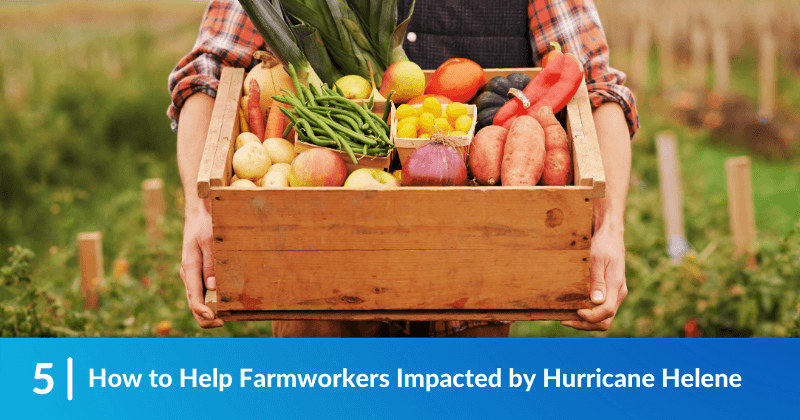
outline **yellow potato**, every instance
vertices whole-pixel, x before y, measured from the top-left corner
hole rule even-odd
[[[265,188],[278,188],[289,187],[288,175],[279,170],[274,171],[269,171],[261,180],[262,184],[260,185]]]
[[[267,171],[272,164],[269,156],[266,150],[261,143],[246,143],[242,148],[236,151],[233,156],[232,163],[234,173],[241,179],[245,179],[254,180],[262,177]]]
[[[258,187],[251,181],[247,179],[239,179],[234,182],[230,185],[231,187],[240,188],[254,189]]]
[[[275,171],[278,171],[284,173],[287,177],[291,170],[291,165],[286,163],[275,163],[269,168],[268,173]]]
[[[237,136],[235,143],[235,151],[240,149],[244,144],[255,142],[261,143],[258,137],[254,134],[250,132],[243,132]]]
[[[282,138],[269,138],[264,140],[263,145],[267,152],[273,164],[280,163],[284,163],[291,164],[296,155],[293,144],[290,142]]]

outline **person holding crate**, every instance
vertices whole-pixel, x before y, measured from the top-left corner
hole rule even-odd
[[[625,273],[624,216],[631,164],[630,139],[638,128],[638,118],[631,90],[623,86],[626,75],[608,66],[608,48],[596,8],[591,0],[439,1],[417,0],[404,45],[408,58],[423,68],[434,69],[447,59],[455,57],[469,58],[485,68],[534,67],[547,52],[549,43],[555,41],[582,62],[592,105],[601,156],[605,164],[606,196],[594,201],[594,234],[591,247],[591,299],[597,306],[579,311],[581,321],[563,321],[563,325],[582,330],[608,330],[627,292]],[[192,51],[179,62],[169,77],[169,89],[173,100],[167,112],[177,133],[178,163],[186,200],[181,276],[185,285],[190,309],[198,324],[205,329],[224,325],[203,302],[203,288],[215,289],[210,203],[197,197],[196,180],[222,66],[250,68],[256,64],[252,54],[266,46],[237,1],[211,1],[205,13],[197,41]],[[414,336],[491,337],[508,336],[510,323],[468,321],[428,322],[283,321],[273,321],[275,336],[335,337],[348,336]],[[399,0],[398,16],[406,16],[412,1]]]

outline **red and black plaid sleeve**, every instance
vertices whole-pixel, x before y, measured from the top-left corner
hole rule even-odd
[[[263,40],[256,30],[239,3],[233,0],[211,1],[204,15],[197,40],[191,52],[180,60],[169,76],[169,90],[173,101],[166,112],[172,121],[172,129],[176,130],[181,108],[188,97],[197,92],[202,92],[214,98],[216,94],[222,67],[229,66],[248,69],[254,65],[252,54],[263,46]]]
[[[621,106],[625,114],[631,137],[639,127],[638,116],[632,91],[624,85],[626,77],[623,72],[609,67],[609,50],[596,7],[592,0],[530,0],[528,14],[534,54],[534,60],[538,62],[547,51],[549,42],[558,42],[564,51],[574,54],[584,66],[586,82],[592,107],[596,107],[605,102],[616,102]]]

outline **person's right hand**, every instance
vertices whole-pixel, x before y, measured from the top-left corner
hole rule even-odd
[[[212,310],[204,304],[203,283],[209,289],[215,289],[214,267],[211,217],[207,203],[201,203],[195,211],[186,210],[180,274],[185,286],[189,307],[197,323],[203,328],[214,328],[223,326],[224,322],[220,319],[216,319]]]

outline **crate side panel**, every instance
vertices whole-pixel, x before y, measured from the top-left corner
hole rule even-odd
[[[538,188],[405,188],[386,190],[360,190],[340,188],[317,189],[313,188],[260,190],[234,189],[214,189],[212,202],[215,250],[269,250],[478,249],[542,249],[563,250],[588,249],[590,245],[592,204],[588,197],[592,191],[588,188],[568,187]]]
[[[589,251],[487,250],[474,251],[446,250],[433,251],[413,250],[366,250],[362,251],[251,251],[219,252],[215,254],[219,311],[242,310],[372,310],[527,309],[575,309],[589,306]]]

